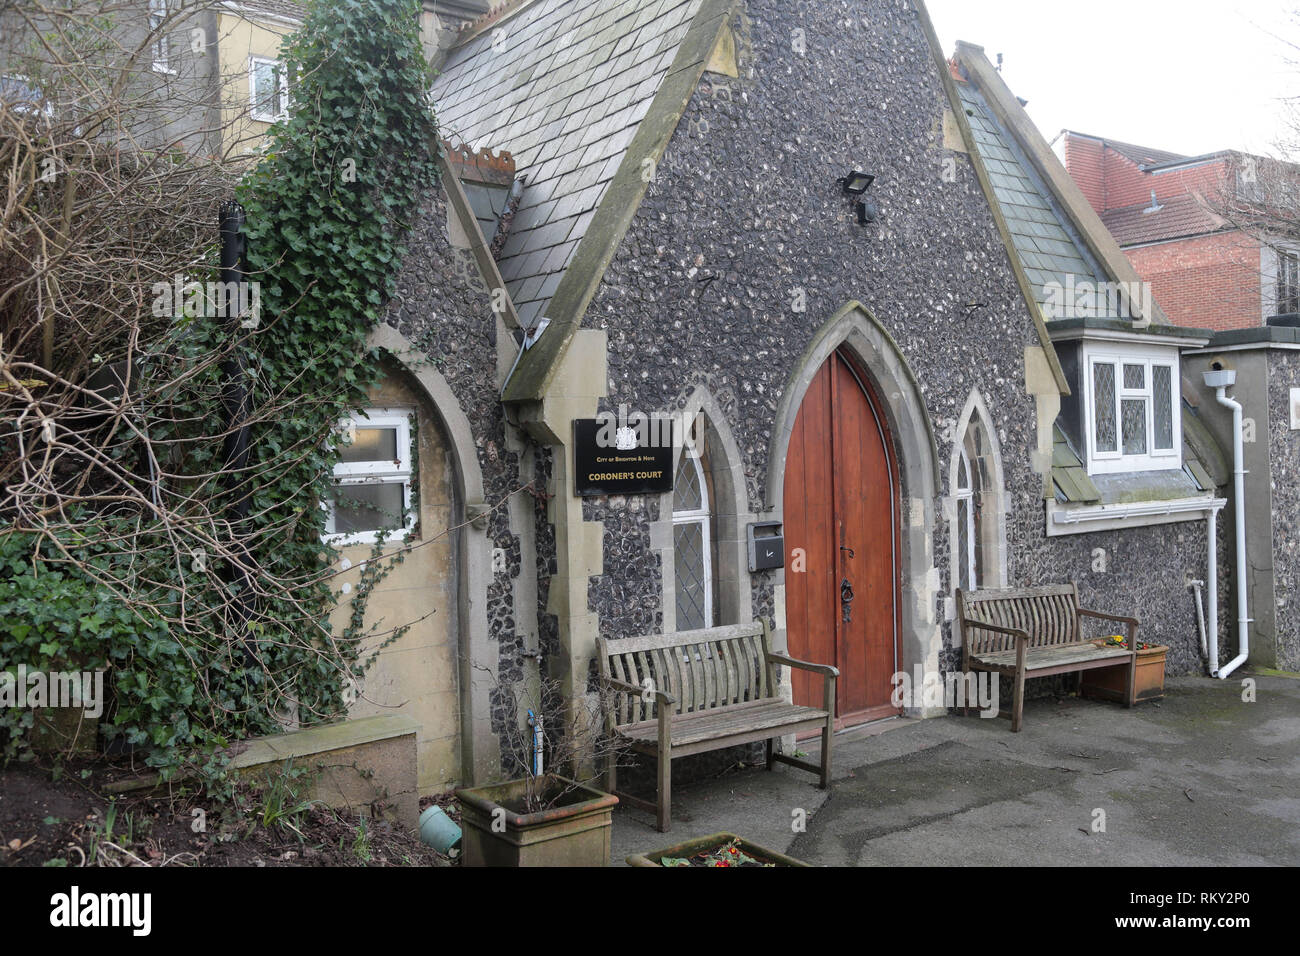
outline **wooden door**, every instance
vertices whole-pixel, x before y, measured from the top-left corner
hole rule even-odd
[[[784,494],[788,644],[793,657],[839,667],[837,711],[841,727],[899,713],[890,703],[892,675],[898,670],[897,639],[898,580],[896,571],[898,494],[893,462],[884,422],[848,360],[836,352],[819,370],[800,406],[787,455]],[[792,676],[795,703],[821,706],[821,678],[796,670]]]

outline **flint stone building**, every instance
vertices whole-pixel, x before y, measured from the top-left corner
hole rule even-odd
[[[420,786],[487,781],[527,731],[513,688],[555,678],[572,701],[590,692],[596,640],[765,620],[792,655],[840,666],[838,717],[843,726],[899,715],[891,695],[893,673],[959,669],[961,640],[953,625],[955,589],[1076,582],[1085,605],[1141,617],[1143,640],[1168,645],[1171,674],[1201,670],[1195,582],[1218,574],[1223,655],[1231,654],[1231,531],[1224,507],[1231,462],[1200,418],[1205,397],[1182,366],[1181,351],[1207,345],[1205,332],[1176,328],[1149,302],[1118,318],[1083,303],[1061,316],[1046,307],[1054,284],[1102,288],[1138,277],[979,48],[961,45],[951,59],[940,49],[924,6],[911,0],[525,0],[435,32],[438,75],[432,92],[445,144],[442,182],[424,199],[397,295],[372,340],[390,356],[385,380],[354,425],[415,449],[380,480],[395,486],[407,541],[427,542],[382,589],[370,613],[420,623],[379,658],[356,709],[396,707],[420,721]],[[676,417],[672,489],[582,496],[574,423],[604,414]],[[782,567],[750,570],[750,530],[783,537]],[[365,515],[338,515],[339,540],[367,553]],[[797,681],[784,687],[799,702],[815,690]]]

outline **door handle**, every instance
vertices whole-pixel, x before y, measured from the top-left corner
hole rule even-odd
[[[843,622],[847,623],[851,623],[851,605],[854,598],[854,591],[851,583],[848,578],[843,578],[840,588],[840,597],[842,606]]]

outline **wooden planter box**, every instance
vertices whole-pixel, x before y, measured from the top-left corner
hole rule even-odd
[[[1164,697],[1164,682],[1167,645],[1154,645],[1138,651],[1135,685],[1135,697],[1137,702],[1155,700]],[[1081,696],[1123,702],[1125,695],[1127,678],[1127,665],[1091,669],[1082,673],[1080,690]]]
[[[501,784],[456,790],[456,796],[461,809],[462,843],[462,866],[528,867],[607,866],[610,858],[612,812],[619,798],[554,775],[547,775],[543,793],[565,791],[549,808],[530,813],[524,812],[524,800],[528,787],[527,778]]]
[[[808,863],[796,859],[745,840],[730,833],[723,832],[686,841],[667,848],[643,854],[638,854],[627,857],[625,862],[631,867],[659,867],[663,858],[685,858],[726,844],[735,840],[739,849],[750,856],[763,861],[772,863],[779,867],[811,867]]]

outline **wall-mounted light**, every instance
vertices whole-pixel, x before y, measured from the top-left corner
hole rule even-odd
[[[839,180],[845,193],[849,195],[860,196],[865,193],[874,181],[875,176],[855,169]]]
[[[855,208],[858,224],[866,225],[879,219],[880,211],[878,204],[872,199],[865,195],[875,180],[875,176],[854,168],[838,181],[846,195],[856,197]]]

